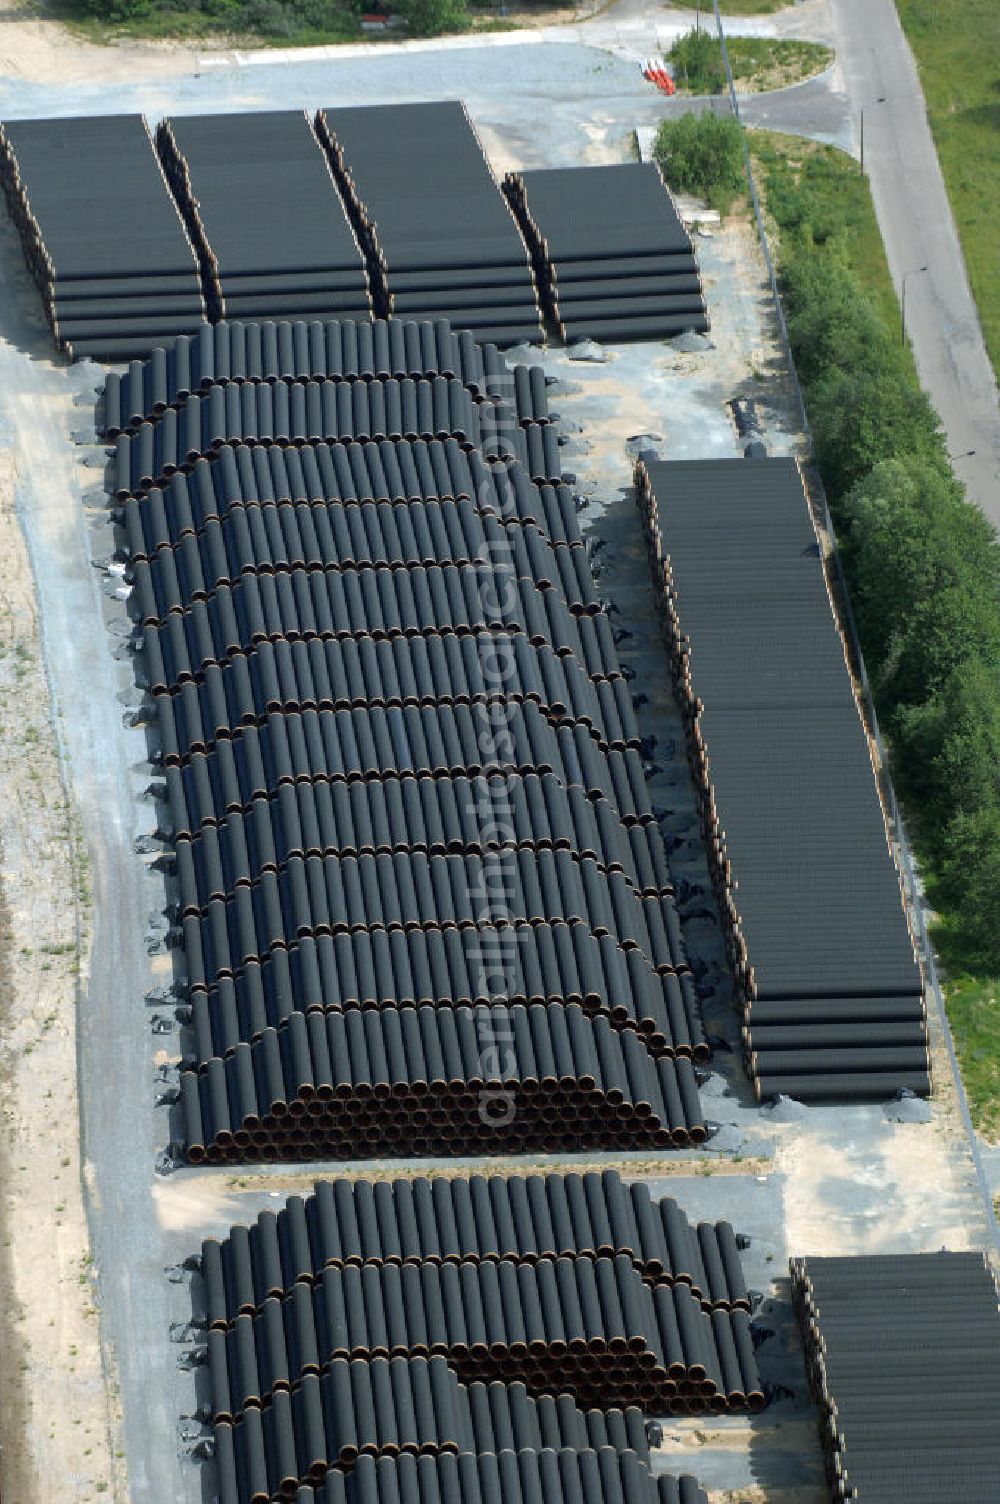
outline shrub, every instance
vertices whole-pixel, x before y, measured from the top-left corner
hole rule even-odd
[[[411,35],[425,37],[434,36],[443,32],[461,30],[467,21],[467,0],[397,0],[395,8],[404,19]]]
[[[885,327],[836,245],[827,252],[799,256],[781,264],[783,298],[790,336],[801,382],[808,386],[832,369],[851,371],[871,364],[873,351],[882,352],[886,342]]]
[[[703,195],[722,212],[727,212],[734,196],[745,186],[742,135],[738,122],[730,115],[721,116],[710,113],[699,115],[689,113],[660,124],[654,147],[654,153],[670,186],[680,191]]]
[[[153,8],[153,0],[86,0],[86,8],[89,13],[97,18],[115,23],[134,20],[149,14]]]
[[[944,468],[913,457],[880,463],[845,499],[840,510],[843,547],[859,629],[880,703],[891,713],[900,705],[920,705],[941,691],[957,667],[978,659],[985,665],[1000,666],[1000,546],[990,524],[963,497],[954,477]]]
[[[1000,674],[981,659],[971,658],[958,663],[939,690],[922,704],[901,707],[896,716],[896,740],[901,752],[900,766],[906,781],[900,787],[912,800],[927,848],[942,842],[947,826],[957,815],[972,816],[979,810],[1000,807]]]
[[[675,76],[691,91],[700,94],[715,94],[723,92],[726,86],[726,79],[722,60],[721,46],[717,38],[707,30],[692,30],[676,39],[666,56],[673,65]]]
[[[940,430],[935,412],[921,389],[900,381],[892,367],[879,369],[865,363],[854,369],[834,367],[813,384],[810,414],[819,464],[834,499],[840,497],[863,478],[879,461],[900,455],[920,456],[932,464],[937,457],[935,441]]]

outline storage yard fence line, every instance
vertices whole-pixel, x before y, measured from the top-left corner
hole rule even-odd
[[[203,1362],[221,1504],[262,1504],[275,1499],[437,1500],[640,1504],[644,1501],[706,1504],[695,1478],[652,1474],[650,1448],[662,1442],[660,1426],[644,1419],[642,1409],[696,1416],[763,1405],[737,1237],[727,1223],[691,1225],[676,1203],[608,1172],[373,1181],[325,1181],[221,1240],[205,1240],[197,1264],[195,1319],[208,1335],[196,1354]]]
[[[447,320],[483,344],[543,343],[548,323],[562,338],[644,338],[708,327],[695,254],[656,167],[632,165],[508,176],[501,191],[462,102],[320,110],[314,120],[297,110],[165,118],[152,135],[142,116],[10,122],[0,126],[0,179],[58,346],[72,356],[120,360],[158,352],[151,380],[159,386],[171,336],[195,334],[202,319],[254,326],[272,320],[357,320],[394,314],[413,322]],[[273,365],[249,355],[246,369],[233,362],[232,380],[268,379],[251,373]],[[395,375],[415,374],[411,355]],[[437,374],[424,358],[419,374]]]

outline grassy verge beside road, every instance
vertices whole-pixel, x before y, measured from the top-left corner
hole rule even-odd
[[[719,6],[724,19],[728,16],[761,15],[771,14],[790,7],[795,0],[724,0]],[[703,0],[700,9],[703,17],[707,16],[709,24],[712,24],[713,16],[712,0]],[[668,4],[668,9],[695,11],[696,7],[692,2],[683,4]]]
[[[46,13],[73,25],[84,38],[95,43],[113,42],[126,38],[138,40],[200,40],[221,45],[263,45],[272,44],[321,45],[448,34],[513,30],[518,21],[500,17],[493,8],[463,0],[396,0],[393,9],[405,24],[384,34],[363,31],[362,18],[369,8],[365,0],[51,0]],[[542,5],[539,14],[553,7]]]
[[[833,62],[835,54],[831,48],[814,42],[764,37],[727,37],[728,54],[737,89],[744,93],[755,93],[782,88],[822,72]],[[716,94],[724,92],[726,84],[720,43],[713,26],[711,30],[692,31],[675,40],[666,57],[671,64],[679,90],[691,94]]]
[[[1000,243],[1000,92],[995,61],[1000,50],[1000,9],[995,0],[895,0],[901,21],[916,57],[938,155],[963,246],[965,260],[994,370],[1000,375],[1000,279],[997,275],[997,248]]]
[[[1000,1015],[995,978],[1000,974],[1000,540],[953,476],[935,412],[920,387],[909,350],[900,343],[898,311],[866,182],[851,159],[833,149],[781,135],[753,131],[749,142],[776,249],[786,318],[877,707],[890,750],[893,774],[933,907],[940,916],[937,934],[959,1053],[977,1123],[986,1132],[1000,1132]],[[676,170],[670,125],[662,134],[668,180]]]

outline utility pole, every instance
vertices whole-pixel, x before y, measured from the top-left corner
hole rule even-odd
[[[700,0],[696,0],[696,35],[700,35]]]

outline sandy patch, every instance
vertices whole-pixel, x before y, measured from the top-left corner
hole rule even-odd
[[[89,944],[87,874],[59,771],[38,636],[32,577],[13,505],[14,465],[10,454],[0,453],[0,847],[2,858],[0,917],[0,1184],[4,1195],[0,1279],[3,1362],[0,1366],[0,1432],[4,1497],[19,1504],[62,1498],[83,1502],[123,1496],[124,1465],[116,1458],[116,1421],[106,1389],[82,1189],[76,1067],[77,994]]]
[[[829,1142],[800,1121],[784,1129],[777,1156],[778,1167],[785,1175],[786,1243],[797,1253],[826,1256],[856,1256],[905,1251],[964,1250],[978,1242],[976,1232],[969,1227],[969,1182],[972,1165],[955,1153],[955,1140],[942,1123],[898,1126],[886,1122],[880,1134],[859,1133],[857,1141]]]
[[[99,78],[111,84],[118,80],[133,82],[137,76],[165,77],[196,70],[199,58],[206,49],[190,43],[119,41],[100,46],[87,41],[70,27],[55,20],[33,18],[19,0],[0,0],[0,75],[41,83],[88,84]]]

